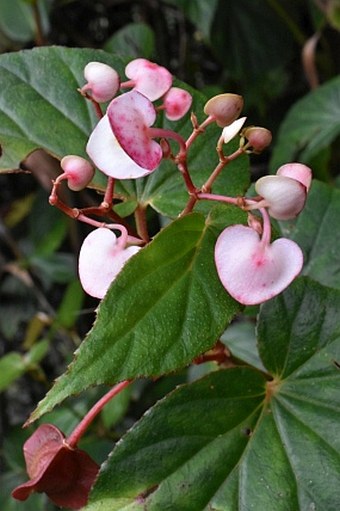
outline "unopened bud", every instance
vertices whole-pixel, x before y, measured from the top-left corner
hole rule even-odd
[[[67,177],[68,186],[71,190],[75,191],[79,191],[85,188],[89,184],[92,179],[94,175],[94,169],[90,163],[85,159],[79,156],[75,155],[68,155],[61,160],[60,165]]]
[[[109,101],[117,94],[120,86],[120,79],[117,71],[106,64],[99,62],[89,62],[84,69],[84,76],[88,83],[80,89],[83,92],[90,90],[92,98],[99,103]]]
[[[268,129],[261,127],[254,126],[250,126],[243,130],[242,135],[245,137],[255,153],[259,153],[263,151],[267,146],[269,146],[272,140],[272,134]]]
[[[192,98],[191,94],[187,91],[183,89],[176,87],[171,87],[164,97],[163,101],[165,112],[167,118],[172,121],[176,121],[182,118],[188,111],[192,103]]]
[[[265,200],[267,204],[269,214],[274,218],[278,220],[286,220],[294,218],[300,213],[304,206],[307,194],[306,188],[298,180],[283,176],[278,175],[274,176],[265,176],[259,179],[255,184],[255,191]]]
[[[204,111],[205,114],[215,118],[216,122],[218,126],[223,127],[227,126],[236,120],[242,110],[244,103],[242,96],[235,94],[229,93],[225,93],[213,97],[205,104]]]

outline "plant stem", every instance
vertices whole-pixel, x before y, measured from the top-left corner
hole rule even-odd
[[[82,420],[76,427],[70,435],[66,440],[67,445],[70,447],[75,448],[88,427],[94,419],[100,412],[105,405],[114,397],[118,394],[131,383],[131,380],[125,380],[115,386],[102,397],[89,411]]]

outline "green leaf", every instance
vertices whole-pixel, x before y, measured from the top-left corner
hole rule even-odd
[[[209,38],[211,26],[215,15],[218,0],[211,0],[208,2],[205,0],[167,0],[167,3],[171,3],[176,5],[177,7],[181,9],[191,22],[196,25],[197,29],[201,31],[206,39]]]
[[[114,282],[99,308],[95,324],[78,351],[67,373],[60,378],[34,413],[34,420],[71,394],[77,393],[94,384],[112,384],[126,379],[163,374],[185,366],[196,356],[212,347],[240,306],[226,293],[217,276],[213,254],[214,246],[218,232],[212,220],[206,222],[201,214],[191,214],[174,222],[158,234],[152,242],[129,261]],[[236,208],[229,208],[225,224],[243,221],[245,215]]]
[[[36,25],[33,8],[23,0],[1,0],[0,5],[0,28],[6,36],[15,41],[19,41],[24,43],[34,39],[36,31]],[[37,3],[44,31],[47,31],[48,27],[47,6],[45,0],[39,0]]]
[[[24,373],[26,369],[26,365],[24,359],[19,353],[15,352],[11,352],[3,356],[0,360],[0,391],[4,390],[14,381]]]
[[[340,108],[339,104],[340,82],[340,77],[336,77],[311,92],[299,101],[291,108],[281,126],[270,164],[272,171],[276,171],[278,167],[288,161],[299,161],[307,163],[321,151],[334,141],[340,132]]]
[[[133,58],[141,58],[141,57],[149,59],[153,57],[155,52],[155,38],[153,30],[145,23],[129,23],[119,30],[115,32],[113,36],[105,43],[104,50],[110,52],[116,53],[122,56]]]
[[[284,236],[288,236],[297,242],[303,250],[305,262],[303,272],[304,274],[309,276],[321,283],[330,287],[340,289],[340,260],[339,256],[340,236],[339,226],[340,218],[340,190],[320,182],[314,180],[304,209],[295,222],[291,224],[286,222],[281,224],[281,230]]]
[[[22,160],[35,149],[40,148],[60,158],[68,154],[75,154],[86,156],[85,147],[89,135],[97,120],[91,104],[82,97],[77,90],[85,83],[83,69],[88,62],[94,60],[104,62],[116,68],[118,72],[122,72],[122,60],[105,52],[97,50],[56,47],[46,47],[0,55],[0,142],[2,149],[0,164],[1,170],[10,170],[18,168]]]
[[[286,63],[292,52],[294,39],[291,32],[287,27],[284,21],[270,5],[262,0],[240,0],[236,2],[232,0],[220,0],[218,6],[211,32],[211,42],[213,50],[225,68],[231,73],[232,79],[252,80]],[[290,5],[290,13],[294,12]]]
[[[334,312],[340,306],[340,291],[326,288],[306,278],[301,278],[281,296],[262,305],[260,316],[259,339],[263,362],[275,377],[267,382],[261,373],[249,368],[241,367],[217,371],[192,384],[180,387],[153,407],[119,442],[102,468],[85,511],[151,511],[168,510],[223,511],[254,510],[301,511],[318,510],[337,511],[340,497],[340,443],[338,434],[340,402],[340,372],[334,361],[340,360],[340,328]]]

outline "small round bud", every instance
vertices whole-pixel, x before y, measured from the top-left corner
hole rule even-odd
[[[81,89],[82,92],[91,91],[92,98],[99,103],[109,101],[115,96],[119,89],[120,85],[120,79],[118,73],[112,68],[106,64],[99,62],[89,62],[84,69],[84,76],[88,83]]]
[[[61,160],[60,165],[67,177],[68,186],[71,190],[75,191],[79,191],[85,188],[91,181],[94,175],[94,169],[90,163],[85,159],[79,156],[73,155],[68,155]]]
[[[176,121],[180,119],[187,113],[191,106],[192,102],[192,98],[191,94],[187,91],[183,89],[176,87],[171,87],[164,97],[163,102],[166,117],[172,121]]]
[[[205,104],[204,111],[205,114],[214,117],[218,126],[224,127],[230,124],[238,118],[240,113],[242,110],[244,103],[242,96],[235,94],[229,93],[225,93],[213,97]]]
[[[289,163],[283,165],[278,169],[276,174],[282,176],[288,177],[294,179],[298,181],[305,186],[308,192],[310,187],[312,178],[312,173],[311,169],[307,166],[303,164],[299,163]]]
[[[254,126],[250,126],[243,130],[242,134],[248,141],[250,145],[253,149],[255,153],[259,153],[263,151],[267,146],[269,146],[272,140],[272,134],[268,129],[261,127]]]

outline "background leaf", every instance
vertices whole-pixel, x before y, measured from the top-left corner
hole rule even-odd
[[[129,261],[113,284],[100,306],[95,324],[78,351],[69,371],[60,378],[34,413],[35,419],[71,394],[77,393],[91,385],[105,383],[109,384],[142,376],[156,376],[185,366],[196,356],[212,347],[240,307],[225,291],[217,276],[213,255],[213,250],[218,232],[214,224],[199,214],[191,214],[176,221],[159,233],[152,242]],[[233,223],[245,215],[236,208],[229,208],[231,213],[225,221]]]
[[[261,373],[249,368],[235,368],[214,372],[194,383],[180,387],[161,401],[136,424],[117,445],[101,472],[91,495],[86,511],[109,510],[149,511],[186,509],[224,511],[248,510],[261,511],[273,508],[273,501],[278,511],[337,510],[340,494],[338,482],[340,474],[340,443],[337,436],[340,401],[339,391],[340,373],[333,361],[340,358],[340,330],[330,312],[340,308],[340,291],[325,288],[306,278],[300,278],[282,296],[268,302],[261,307],[259,337],[263,362],[275,375],[274,379],[267,382]],[[285,326],[272,320],[281,317],[285,319]]]
[[[308,94],[294,104],[288,113],[281,125],[276,143],[274,149],[270,165],[273,172],[281,165],[289,161],[300,161],[306,163],[310,163],[312,159],[321,151],[332,143],[340,133],[340,103],[339,99],[340,91],[340,77],[335,77]]]

